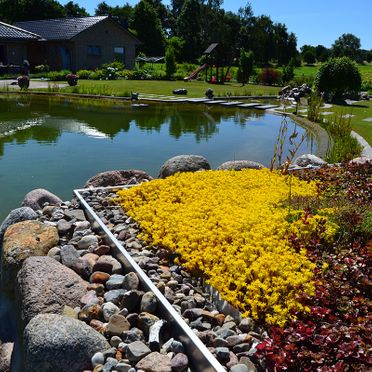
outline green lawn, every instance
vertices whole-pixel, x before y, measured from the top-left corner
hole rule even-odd
[[[103,81],[79,80],[79,87],[69,87],[62,89],[62,91],[69,92],[122,96],[129,96],[131,92],[139,92],[140,94],[173,95],[172,90],[177,89],[184,88],[188,90],[188,97],[204,97],[205,92],[208,88],[212,88],[216,96],[226,96],[231,95],[235,96],[244,95],[277,95],[280,89],[279,87],[264,86],[248,84],[242,87],[240,83],[227,83],[223,85],[215,85],[209,84],[203,81],[196,81],[188,82],[178,81],[124,80]]]

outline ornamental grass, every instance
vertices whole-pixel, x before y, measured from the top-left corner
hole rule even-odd
[[[203,276],[207,282],[219,291],[223,298],[237,308],[246,316],[271,324],[284,325],[288,319],[295,319],[297,313],[310,310],[299,302],[300,295],[313,296],[315,289],[313,278],[315,265],[306,257],[306,241],[311,238],[311,234],[323,234],[326,240],[331,240],[336,230],[334,225],[328,221],[328,216],[306,216],[306,223],[298,223],[303,217],[301,211],[289,211],[289,198],[308,198],[317,197],[316,183],[302,181],[294,177],[267,170],[258,170],[248,169],[240,171],[211,171],[192,173],[180,173],[163,180],[155,180],[118,193],[118,199],[124,210],[138,222],[142,230],[140,237],[150,244],[164,247],[176,253],[179,261],[187,270]],[[300,248],[293,246],[290,239],[294,234],[305,243]]]

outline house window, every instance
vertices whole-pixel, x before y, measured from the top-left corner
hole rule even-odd
[[[88,45],[87,50],[87,55],[94,56],[100,56],[102,55],[101,46],[95,45]]]
[[[125,62],[125,51],[124,47],[115,47],[114,50],[114,60],[117,61],[121,62]]]

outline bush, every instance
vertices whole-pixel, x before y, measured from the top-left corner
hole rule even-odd
[[[282,83],[285,84],[286,84],[294,78],[294,65],[290,62],[288,65],[283,68],[282,75]]]
[[[313,86],[314,81],[314,77],[310,75],[306,75],[302,74],[301,76],[296,76],[291,80],[289,84],[292,86],[300,86],[304,84],[305,84],[311,87],[312,86]]]
[[[66,76],[67,81],[69,85],[70,86],[76,86],[78,81],[79,76],[75,74],[69,74],[67,75]]]
[[[261,84],[268,85],[279,85],[281,82],[282,77],[282,73],[278,70],[271,68],[266,68],[264,69],[263,69],[258,73],[257,78],[257,82]]]
[[[19,76],[17,79],[18,84],[21,90],[27,90],[29,86],[30,82],[30,80],[28,76],[22,75],[24,76]]]
[[[338,58],[332,58],[321,66],[315,78],[315,86],[318,92],[326,92],[330,94],[333,101],[338,101],[342,100],[344,95],[355,95],[360,91],[361,85],[361,75],[355,62],[347,57],[342,57]]]
[[[177,69],[176,61],[175,56],[175,52],[173,46],[169,45],[167,48],[165,56],[166,76],[168,77],[172,77],[176,71]]]
[[[66,79],[66,75],[71,74],[71,71],[67,70],[63,70],[59,71],[52,71],[46,74],[46,78],[47,78],[52,81],[65,81]]]
[[[50,71],[49,65],[45,64],[41,64],[43,65],[38,65],[34,67],[35,72],[38,73],[46,73]]]
[[[124,70],[125,68],[125,64],[119,61],[112,61],[114,62],[104,64],[102,65],[102,69],[114,68],[115,69],[119,71]]]
[[[306,50],[304,54],[303,55],[303,59],[306,64],[314,64],[316,61],[316,55],[314,51],[310,50]]]
[[[90,79],[93,72],[94,71],[86,70],[80,70],[77,72],[77,76],[78,75],[80,79]]]

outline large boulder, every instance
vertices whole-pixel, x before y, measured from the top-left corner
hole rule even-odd
[[[54,226],[47,225],[37,221],[22,221],[8,227],[4,234],[2,254],[2,277],[3,285],[6,290],[12,289],[16,274],[21,267],[24,260],[31,256],[40,256],[47,255],[48,251],[57,244],[59,240],[58,231]]]
[[[207,159],[201,156],[197,155],[179,155],[174,157],[167,160],[162,166],[159,173],[159,178],[165,178],[174,174],[178,172],[195,172],[201,170],[210,170],[211,167]]]
[[[96,175],[91,178],[86,182],[85,187],[102,187],[123,185],[132,184],[136,184],[153,179],[147,173],[141,170],[114,170],[100,173]]]
[[[86,294],[88,283],[72,270],[50,257],[31,257],[26,259],[17,277],[17,292],[21,307],[21,318],[25,323],[29,322],[32,318],[41,313],[47,313],[62,314],[65,305],[69,306],[73,308],[80,306],[80,299]]]
[[[315,166],[316,167],[323,166],[327,164],[327,162],[326,162],[320,158],[312,154],[305,154],[300,156],[295,159],[294,164],[301,167]]]
[[[41,371],[44,372],[67,371],[72,372],[80,372],[84,370],[91,370],[91,358],[95,353],[109,349],[110,345],[102,335],[83,322],[75,319],[53,314],[40,314],[31,320],[24,331],[24,371],[29,372]]]
[[[235,160],[233,161],[228,161],[220,165],[217,169],[218,170],[236,170],[238,171],[244,169],[262,169],[266,167],[262,164],[254,161],[246,160]]]
[[[11,212],[10,212],[3,222],[0,227],[0,241],[1,241],[5,232],[8,227],[18,222],[29,220],[33,220],[37,219],[38,216],[36,212],[32,209],[28,207],[23,207],[12,210]]]
[[[34,210],[41,210],[46,202],[50,205],[56,205],[62,203],[62,200],[57,196],[47,190],[40,188],[39,189],[35,189],[29,192],[25,197],[22,203],[22,206],[31,208]]]
[[[10,372],[11,370],[11,358],[14,346],[14,343],[4,343],[2,344],[0,340],[0,372]]]

